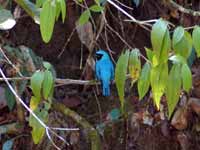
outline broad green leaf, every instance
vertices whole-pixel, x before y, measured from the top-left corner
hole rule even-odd
[[[90,15],[90,10],[85,10],[81,15],[79,18],[79,24],[82,25],[83,25],[89,21]]]
[[[184,37],[184,32],[185,34],[184,28],[179,26],[180,27],[177,27],[174,31],[172,39],[173,45],[175,45],[179,43]]]
[[[181,88],[181,71],[180,66],[182,65],[178,64],[174,64],[172,67],[171,71],[170,71],[168,80],[167,82],[166,95],[168,107],[168,117],[170,118],[176,106],[178,101],[179,101],[179,97]]]
[[[193,43],[195,49],[198,57],[200,57],[200,27],[199,26],[195,26],[195,27],[192,33]]]
[[[153,61],[154,52],[150,49],[145,47],[146,52],[147,56],[147,58],[148,58],[150,62],[154,62]]]
[[[37,109],[38,105],[39,104],[41,99],[38,98],[34,96],[32,96],[30,102],[30,109],[33,110]]]
[[[53,31],[56,17],[56,7],[54,3],[53,5],[53,2],[46,0],[43,5],[40,15],[40,29],[44,42],[48,43],[50,40],[52,36]]]
[[[54,81],[52,80],[54,80],[51,72],[47,70],[44,72],[44,78],[43,85],[42,89],[44,98],[47,99],[48,99],[49,95],[50,96],[53,86]]]
[[[45,1],[46,0],[36,0],[36,5],[37,7],[41,7]]]
[[[4,9],[0,9],[0,30],[7,30],[13,28],[16,23],[16,22],[13,17],[13,16],[9,10]]]
[[[140,77],[138,81],[137,87],[138,87],[139,98],[140,100],[144,97],[148,90],[150,85],[150,77],[151,67],[149,63],[147,62],[146,62],[142,69]]]
[[[65,21],[66,13],[66,4],[65,0],[60,0],[60,4],[62,15],[62,21],[64,22]]]
[[[32,128],[32,131],[31,132],[34,143],[37,144],[41,141],[43,137],[45,132],[45,128],[31,115],[29,117],[29,124]],[[44,123],[46,123],[48,119],[48,111],[47,111],[43,109],[40,111],[38,107],[34,112]]]
[[[127,50],[126,52],[121,54],[117,62],[115,70],[115,79],[118,92],[119,98],[120,98],[121,106],[122,113],[124,113],[124,94],[125,84],[127,71],[128,63],[129,53],[131,53]]]
[[[31,78],[31,88],[35,97],[37,97],[39,100],[41,97],[41,91],[42,85],[44,78],[44,72],[40,71],[36,72],[35,72]]]
[[[129,58],[129,62],[128,66],[130,75],[132,82],[131,81],[131,86],[133,86],[133,85],[138,79],[140,75],[141,67],[140,57],[140,53],[138,49],[133,49],[130,53]]]
[[[95,0],[95,3],[98,5],[100,5],[100,0]]]
[[[156,105],[159,110],[161,96],[162,96],[164,92],[166,87],[167,81],[166,79],[168,78],[168,64],[166,63],[164,64],[159,64],[158,66],[154,67],[152,67],[150,75],[151,86],[152,88],[153,98]]]
[[[13,150],[13,140],[7,140],[7,141],[3,143],[3,145],[2,150]]]
[[[5,96],[7,103],[8,106],[10,111],[13,110],[14,107],[16,102],[15,97],[11,91],[7,86],[5,89]]]
[[[187,59],[190,55],[192,48],[192,39],[190,34],[186,31],[184,31],[184,35],[180,40],[180,37],[177,41],[175,38],[177,36],[173,35],[173,48],[176,54],[180,55],[186,58]],[[183,27],[178,27],[181,28]]]
[[[181,74],[182,78],[183,88],[186,92],[189,92],[190,88],[191,90],[192,84],[192,75],[190,69],[187,64],[183,64],[181,68]]]
[[[170,46],[171,42],[170,40],[169,31],[167,27],[167,22],[161,19],[159,20],[153,25],[151,33],[151,41],[153,48],[153,49],[155,52],[156,57],[159,63],[160,62],[166,62],[168,58],[168,51],[170,50]]]
[[[99,5],[92,5],[89,9],[94,12],[99,12],[103,11],[104,8]]]

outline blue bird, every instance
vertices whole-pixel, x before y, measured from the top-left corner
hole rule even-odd
[[[114,79],[114,66],[112,61],[109,55],[106,51],[102,50],[98,50],[96,53],[96,58],[97,60],[95,66],[95,71],[97,80],[101,81],[103,93],[103,96],[110,96],[110,81]]]

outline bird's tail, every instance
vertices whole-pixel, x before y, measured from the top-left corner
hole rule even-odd
[[[110,85],[109,81],[102,81],[102,84],[103,96],[110,96]]]

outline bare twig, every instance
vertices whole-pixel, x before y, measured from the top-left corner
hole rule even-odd
[[[196,11],[189,9],[187,9],[173,1],[174,0],[170,0],[169,2],[171,6],[177,9],[181,12],[187,14],[189,14],[193,16],[200,16],[200,11]]]

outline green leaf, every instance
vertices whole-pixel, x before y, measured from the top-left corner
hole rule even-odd
[[[89,9],[87,10],[85,10],[81,15],[79,18],[79,25],[83,25],[88,22],[90,17],[90,13]]]
[[[160,103],[160,99],[163,94],[164,93],[167,82],[168,74],[168,64],[166,63],[164,64],[160,64],[157,66],[152,68],[151,71],[150,78],[152,90],[153,96],[154,101],[158,109],[159,109]]]
[[[130,75],[132,82],[131,81],[131,86],[133,86],[133,85],[138,79],[140,75],[141,67],[140,57],[140,53],[138,49],[133,49],[130,53],[129,58],[129,62],[128,66]]]
[[[33,110],[37,109],[38,106],[41,100],[41,99],[38,98],[34,96],[32,96],[30,102],[30,109]]]
[[[145,47],[146,52],[147,56],[147,58],[148,58],[150,62],[154,62],[153,61],[154,52],[150,49]]]
[[[180,55],[186,58],[188,58],[190,55],[192,48],[192,38],[190,34],[186,31],[184,31],[184,36],[182,36],[182,32],[183,32],[184,29],[181,27],[177,27],[179,28],[175,29],[175,31],[173,35],[173,48],[176,54]],[[180,36],[183,38],[178,37]],[[179,33],[180,31],[181,33]]]
[[[35,97],[37,97],[39,100],[41,97],[41,91],[42,85],[44,78],[44,72],[40,71],[36,72],[35,72],[31,78],[31,88]]]
[[[195,27],[192,33],[193,44],[196,51],[198,57],[200,57],[200,27],[199,26],[195,26]]]
[[[149,63],[147,62],[146,62],[142,69],[140,77],[138,81],[137,87],[138,87],[139,98],[140,100],[144,97],[148,90],[150,85],[150,77],[151,67]]]
[[[54,84],[54,80],[51,72],[47,70],[44,72],[44,75],[43,88],[42,87],[43,91],[43,95],[45,99],[49,99],[48,98],[51,94],[52,89]]]
[[[121,54],[117,62],[115,70],[115,79],[118,92],[119,98],[120,98],[121,106],[122,113],[124,113],[124,93],[125,83],[127,71],[128,63],[129,53],[131,53],[127,50],[126,52]]]
[[[5,89],[5,96],[7,103],[8,106],[10,111],[13,110],[14,107],[16,102],[15,97],[12,92],[7,86]]]
[[[48,43],[50,40],[51,39],[54,27],[56,14],[56,7],[54,3],[53,5],[53,2],[47,0],[47,1],[44,2],[40,15],[40,29],[44,42]]]
[[[184,37],[184,34],[185,32],[183,27],[177,27],[174,31],[172,40],[173,44],[174,45],[178,44]]]
[[[45,128],[31,115],[29,117],[29,124],[32,128],[32,131],[31,132],[34,143],[37,144],[41,141],[43,137],[45,132]],[[43,109],[40,111],[38,107],[34,112],[45,124],[48,120],[48,111],[47,111]]]
[[[45,61],[44,60],[43,65],[45,68],[45,69],[49,70],[53,67],[52,66],[49,62]]]
[[[12,150],[13,148],[12,149],[13,145],[13,140],[7,140],[7,141],[3,143],[3,145],[2,150]]]
[[[57,21],[58,20],[61,13],[61,8],[60,1],[56,1],[56,14],[55,18],[57,18],[55,20]]]
[[[170,118],[176,106],[178,101],[179,101],[180,92],[181,88],[181,73],[180,66],[182,65],[178,64],[174,64],[172,67],[171,71],[170,71],[168,80],[167,82],[166,95],[168,107],[168,117]]]
[[[99,5],[92,5],[89,9],[94,12],[102,12],[104,8]]]
[[[169,31],[167,27],[167,22],[161,19],[160,19],[153,25],[151,33],[151,41],[153,48],[154,52],[155,50],[155,55],[159,63],[164,62],[166,62],[168,58],[168,52],[170,49],[171,42],[170,39]]]
[[[190,88],[191,90],[192,84],[192,75],[190,69],[187,64],[183,64],[181,70],[182,81],[183,85],[183,89],[187,92],[189,92]]]
[[[36,5],[37,7],[41,7],[45,1],[46,0],[36,0]]]
[[[62,19],[63,23],[64,23],[66,15],[66,4],[65,0],[60,0],[60,4],[62,15]]]

